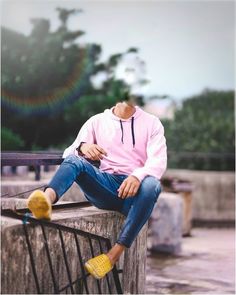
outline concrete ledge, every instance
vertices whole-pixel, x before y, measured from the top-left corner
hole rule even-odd
[[[168,169],[164,176],[169,177],[175,177],[189,181],[193,184],[194,188],[192,194],[193,203],[192,206],[192,216],[193,220],[198,221],[215,221],[219,223],[220,221],[225,222],[234,222],[235,218],[235,173],[227,171],[202,171],[174,169]]]
[[[36,189],[40,187],[46,186],[48,184],[49,180],[48,178],[44,178],[41,180],[36,182],[34,179],[25,179],[3,180],[1,184],[1,194],[3,195],[7,194],[10,196],[21,194],[21,198],[28,198],[28,197],[30,193],[26,191],[28,191]],[[78,185],[74,182],[73,184],[69,190],[63,195],[62,200],[65,201],[75,201],[77,202],[86,200]]]
[[[159,197],[156,205],[153,210],[149,224],[148,237],[148,247],[151,251],[156,252],[160,252],[174,254],[178,254],[181,250],[182,234],[182,230],[184,207],[184,203],[182,197],[177,194],[171,193],[162,192]]]
[[[33,278],[31,266],[26,242],[21,221],[2,216],[1,222],[2,236],[2,283],[1,285],[3,294],[30,294],[36,293],[35,283]],[[92,207],[78,209],[60,209],[53,213],[53,221],[61,224],[110,238],[112,245],[116,240],[119,232],[125,218],[121,214],[111,211],[102,210]],[[124,293],[132,293],[141,294],[145,293],[146,261],[146,244],[147,224],[142,230],[130,249],[126,249],[117,266],[123,269],[124,273],[119,275]],[[31,224],[27,224],[29,235],[33,245],[34,256],[37,261],[36,267],[39,275],[43,293],[48,294],[53,292],[48,264],[46,256],[45,248],[42,237],[42,232],[40,227]],[[50,251],[55,259],[54,268],[56,276],[60,285],[64,285],[68,280],[60,247],[58,247],[59,239],[58,235],[52,229],[47,229]],[[68,233],[63,234],[66,247],[71,272],[74,280],[80,274],[80,270],[78,256],[72,235]],[[79,241],[84,262],[91,257],[88,242],[85,238],[79,237]],[[94,294],[98,293],[96,282],[90,275],[88,281],[90,293]],[[95,245],[96,252],[95,255],[99,253],[99,247]],[[112,286],[114,294],[115,293],[114,286]]]

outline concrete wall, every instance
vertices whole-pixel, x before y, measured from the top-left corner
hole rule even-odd
[[[26,242],[21,221],[2,216],[1,221],[2,238],[1,265],[1,290],[3,294],[35,294],[36,290]],[[115,243],[119,232],[125,218],[121,214],[110,211],[100,210],[93,207],[88,207],[81,209],[61,209],[53,212],[53,221],[68,226],[110,238],[112,243]],[[146,246],[147,224],[142,230],[130,249],[127,249],[119,261],[118,268],[122,268],[124,272],[120,276],[121,283],[124,293],[135,294],[141,294],[145,293],[146,262]],[[39,275],[40,286],[43,294],[48,294],[53,293],[53,287],[42,236],[41,227],[28,224],[28,228],[30,239],[33,245],[33,251],[36,262],[36,268]],[[53,266],[57,280],[61,286],[65,285],[68,281],[58,235],[55,231],[50,229],[46,231],[49,238],[49,248],[54,260]],[[72,234],[63,234],[69,262],[69,266],[72,273],[73,280],[81,274],[77,252]],[[84,262],[91,257],[88,241],[84,238],[79,238],[80,245]],[[96,280],[90,276],[88,279],[90,294],[98,294]],[[95,246],[95,255],[99,255],[99,245]],[[105,285],[105,279],[102,279],[102,285]],[[113,293],[116,293],[113,285]],[[109,292],[106,289],[103,294]]]
[[[32,190],[39,188],[41,191],[44,188],[40,188],[48,184],[49,180],[48,178],[40,180],[41,181],[35,181],[31,179],[20,179],[8,178],[10,179],[2,180],[1,185],[1,195],[3,195],[7,194],[10,196],[18,195],[19,193],[23,193],[17,198],[25,198],[25,199],[29,197],[30,193],[29,191]],[[65,193],[61,199],[63,201],[73,201],[77,202],[81,201],[85,201],[86,199],[76,183],[74,183],[69,190]]]
[[[194,220],[209,221],[235,221],[235,174],[232,172],[199,171],[168,169],[164,176],[171,177],[175,177],[188,180],[192,182],[194,186],[192,197],[193,195],[192,210],[192,217]],[[55,172],[51,172],[49,173],[42,173],[42,180],[38,182],[34,182],[34,174],[24,177],[23,181],[21,176],[21,178],[14,179],[9,177],[3,178],[1,187],[2,191],[2,195],[6,193],[12,195],[38,187],[47,184]],[[62,199],[64,201],[66,200],[81,201],[85,200],[76,183],[67,192]],[[29,193],[25,193],[20,197],[27,198]]]
[[[235,221],[235,174],[232,172],[199,171],[168,169],[165,176],[170,177],[175,177],[188,180],[193,183],[194,187],[192,195],[193,197],[192,217],[194,220],[209,221]],[[2,191],[2,195],[6,193],[13,195],[39,186],[46,185],[51,177],[53,176],[54,172],[49,173],[42,173],[42,180],[35,183],[33,174],[27,177],[22,180],[22,177],[15,180],[8,177],[5,180],[3,177],[1,187]],[[74,184],[61,200],[83,201],[85,199],[83,195],[76,184]],[[27,198],[30,193],[25,193],[21,197]]]
[[[193,197],[192,218],[195,220],[208,221],[235,221],[235,174],[232,172],[198,171],[184,170],[180,170],[168,169],[164,176],[171,177],[176,177],[182,179],[188,180],[192,182],[194,187],[192,195]]]

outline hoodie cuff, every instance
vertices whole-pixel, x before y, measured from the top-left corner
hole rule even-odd
[[[76,148],[76,150],[79,156],[84,156],[84,155],[81,151],[81,146],[85,143],[87,142],[80,142],[79,146]]]
[[[138,169],[134,171],[130,174],[132,175],[139,179],[140,182],[142,182],[142,180],[147,176],[147,172],[146,174],[143,170],[140,169]]]

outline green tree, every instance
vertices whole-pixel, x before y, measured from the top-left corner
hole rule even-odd
[[[2,126],[8,127],[23,138],[25,144],[24,149],[29,150],[33,147],[44,149],[52,145],[61,146],[70,140],[88,117],[114,104],[120,98],[127,88],[124,82],[115,80],[113,73],[115,67],[124,53],[113,54],[105,63],[99,63],[99,58],[102,50],[100,45],[94,44],[86,44],[82,46],[78,42],[78,38],[86,32],[80,30],[74,31],[68,30],[67,22],[70,16],[83,12],[80,10],[57,8],[58,16],[61,22],[55,33],[50,31],[50,22],[45,19],[32,19],[32,32],[28,37],[2,27]],[[109,77],[99,90],[94,88],[90,78],[103,70]],[[70,96],[63,95],[65,91],[64,84],[70,91]],[[132,47],[128,52],[133,52],[138,50]],[[74,84],[70,86],[73,77]],[[80,85],[78,89],[76,85]]]
[[[234,136],[235,132],[234,123],[234,91],[217,91],[206,89],[199,95],[191,97],[185,100],[184,101],[181,108],[175,112],[175,116],[173,121],[163,121],[169,150],[177,152],[191,152],[214,153],[229,153],[234,154],[235,148],[235,140]],[[169,164],[185,168],[206,169],[218,169],[218,163],[214,164],[213,161],[209,161],[193,159],[185,159]],[[232,161],[228,161],[225,159],[224,169],[232,169],[234,165]]]
[[[105,109],[110,108],[117,103],[124,94],[126,88],[125,84],[121,81],[115,80],[110,80],[105,83],[106,85],[103,89],[98,92],[100,93],[84,95],[78,100],[70,106],[66,108],[64,116],[66,123],[67,127],[72,131],[66,140],[64,141],[68,143],[71,142],[72,138],[75,137],[80,128],[87,119],[96,114],[104,111]]]
[[[16,134],[9,129],[4,127],[2,127],[1,132],[1,148],[3,151],[8,150],[20,150],[24,146],[24,142],[21,137],[17,134]]]

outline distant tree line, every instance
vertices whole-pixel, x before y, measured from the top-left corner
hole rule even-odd
[[[234,91],[216,91],[207,89],[200,94],[184,100],[182,105],[175,113],[173,120],[163,120],[168,147],[171,152],[169,159],[169,167],[176,168],[207,170],[235,170],[235,139],[234,96]]]

